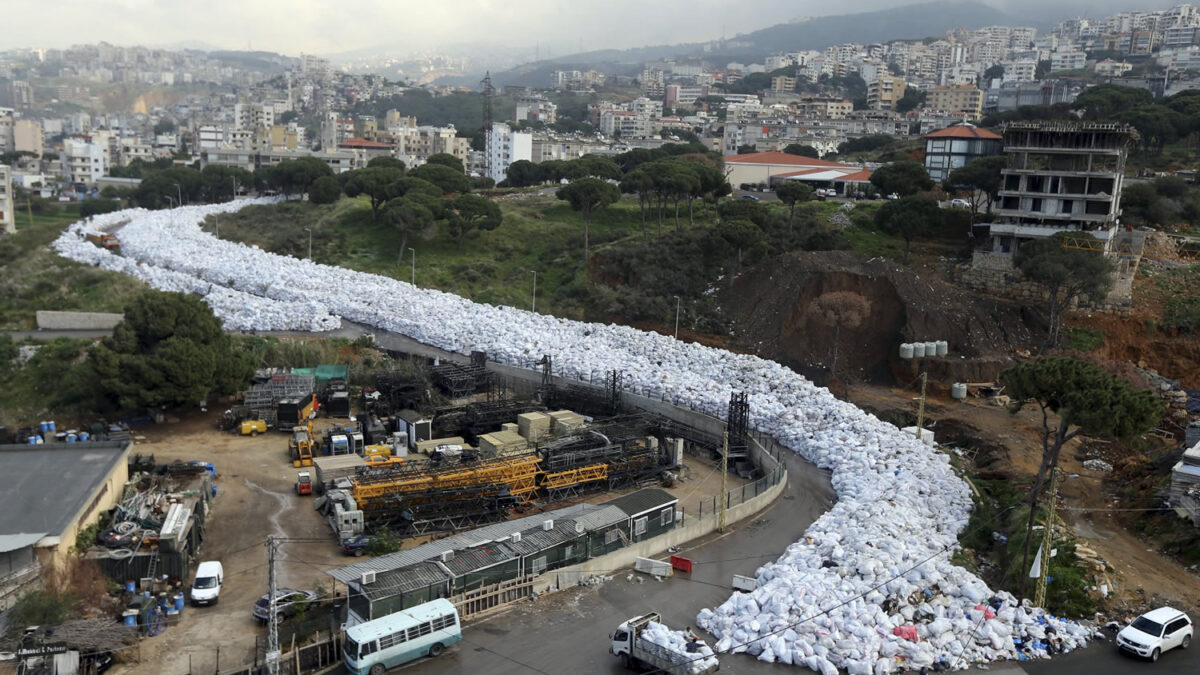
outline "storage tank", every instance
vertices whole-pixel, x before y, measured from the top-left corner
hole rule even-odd
[[[899,354],[900,358],[905,359],[912,359],[914,356],[914,346],[910,343],[902,343],[899,348]]]
[[[943,340],[943,341],[936,341],[936,356],[946,356],[948,353],[948,342]]]
[[[914,357],[917,358],[922,358],[926,356],[925,342],[917,342],[913,343]]]
[[[925,355],[928,357],[933,357],[937,355],[937,343],[933,341],[929,341],[925,343]]]
[[[967,395],[967,387],[965,383],[953,383],[951,389],[951,397],[956,400],[964,400]]]

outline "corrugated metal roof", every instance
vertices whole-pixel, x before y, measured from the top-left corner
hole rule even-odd
[[[515,559],[517,556],[507,545],[499,543],[490,543],[476,547],[456,551],[453,558],[443,563],[455,576],[459,576],[511,560]]]
[[[398,569],[437,557],[444,551],[464,549],[483,542],[492,541],[541,526],[545,520],[564,518],[580,521],[585,520],[591,514],[605,511],[606,507],[590,504],[578,504],[564,508],[489,525],[478,529],[453,535],[412,548],[362,561],[327,572],[342,583],[355,582],[360,579],[363,572],[373,571],[380,573]],[[615,522],[610,511],[597,519],[605,524],[596,526],[600,527],[626,519],[623,512]]]
[[[576,520],[564,519],[555,519],[553,528],[549,530],[533,529],[522,532],[520,541],[507,543],[506,546],[519,556],[524,556],[539,552],[581,536],[575,529]]]
[[[0,553],[5,553],[21,549],[32,545],[47,534],[45,533],[18,533],[14,534],[0,535]]]
[[[608,505],[586,513],[574,517],[575,522],[583,524],[586,531],[591,531],[598,530],[625,521],[628,517],[622,509],[616,506]]]
[[[435,584],[443,583],[449,579],[448,575],[434,562],[422,562],[405,568],[377,574],[375,582],[360,587],[366,596],[374,600],[390,597],[404,592],[426,588]]]
[[[663,508],[670,504],[677,503],[678,499],[662,489],[656,488],[648,488],[605,502],[605,505],[617,506],[630,517],[642,514],[657,508]]]
[[[80,443],[49,443],[41,445],[0,445],[0,475],[5,476],[6,486],[0,493],[0,534],[20,534],[36,528],[56,537],[69,528],[75,518],[118,466],[126,461],[126,455],[132,444],[127,440]]]

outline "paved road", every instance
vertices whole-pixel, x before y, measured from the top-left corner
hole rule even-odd
[[[1119,653],[1112,641],[1113,633],[1106,631],[1109,642],[1094,641],[1089,648],[1047,661],[1042,661],[1023,664],[1024,670],[1030,675],[1140,675],[1151,672],[1155,675],[1194,675],[1200,672],[1200,648],[1194,646],[1187,650],[1176,649],[1161,656],[1157,664]]]
[[[493,675],[624,673],[618,660],[607,653],[607,636],[619,622],[636,614],[658,610],[671,627],[694,625],[698,610],[721,603],[730,596],[730,584],[733,574],[751,575],[762,564],[778,558],[787,546],[799,540],[806,528],[833,503],[834,495],[826,474],[795,456],[786,458],[790,480],[779,500],[764,512],[724,534],[710,536],[681,553],[694,560],[694,572],[659,582],[639,576],[641,583],[628,581],[628,570],[597,587],[565,591],[466,628],[464,642],[439,659],[421,661],[403,670],[407,673],[486,673]],[[797,673],[793,667],[757,662],[747,657],[730,657],[722,662],[721,673]]]

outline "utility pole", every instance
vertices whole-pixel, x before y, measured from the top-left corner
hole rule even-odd
[[[1046,509],[1047,509],[1041,550],[1039,574],[1037,585],[1035,592],[1034,605],[1042,608],[1045,604],[1045,600],[1047,580],[1051,555],[1052,537],[1053,528],[1056,516],[1057,467],[1056,465],[1051,468],[1049,492]]]
[[[308,232],[308,252],[307,259],[311,261],[312,257],[312,230],[308,227],[303,228]]]
[[[177,187],[177,192],[178,202],[180,206],[182,206],[182,202],[181,189],[179,184],[175,183],[176,189]]]
[[[412,252],[412,260],[411,285],[415,286],[415,259],[416,253],[414,248],[410,247],[407,249]]]
[[[278,639],[278,610],[276,593],[277,589],[275,562],[278,544],[276,536],[269,536],[267,541],[269,577],[268,636],[267,650],[265,656],[265,661],[269,675],[278,675],[279,669],[280,649]]]
[[[533,287],[532,296],[531,311],[536,313],[536,301],[537,279],[537,271],[532,269],[533,279]]]
[[[727,429],[723,435],[723,445],[721,463],[721,469],[722,477],[721,484],[720,501],[718,513],[718,524],[717,528],[719,532],[724,532],[726,525],[728,497],[728,467],[729,435]]]
[[[926,396],[927,372],[923,371],[920,376],[921,382],[921,395],[919,401],[918,415],[915,435],[918,440],[923,442],[923,434],[922,436]]]
[[[680,314],[680,296],[674,296],[677,302],[676,301],[675,323],[674,338],[678,341],[679,322]]]

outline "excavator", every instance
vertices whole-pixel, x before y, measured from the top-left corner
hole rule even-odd
[[[310,418],[305,425],[292,427],[292,437],[289,443],[290,456],[294,467],[313,466],[313,422]]]

